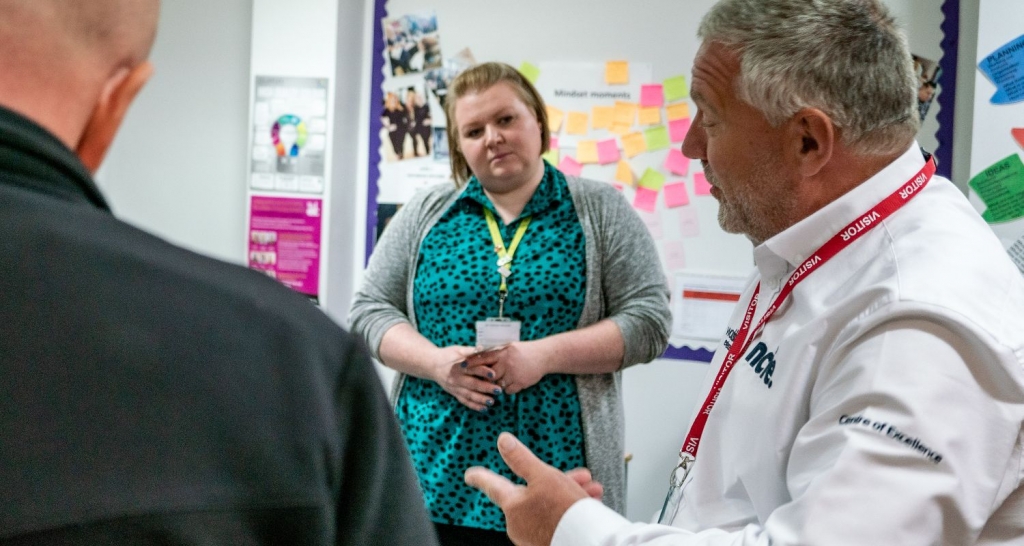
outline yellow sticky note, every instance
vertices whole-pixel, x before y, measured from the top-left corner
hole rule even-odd
[[[622,136],[622,142],[625,155],[630,158],[634,157],[647,150],[644,134],[639,132],[634,132]]]
[[[613,122],[616,124],[631,126],[634,124],[636,117],[638,108],[637,104],[623,101],[616,101],[614,108],[614,117]]]
[[[614,108],[606,106],[596,106],[592,108],[592,129],[609,129],[612,125],[614,117]]]
[[[560,162],[560,153],[558,149],[551,149],[543,154],[542,153],[542,158],[553,166],[557,167]]]
[[[556,107],[548,105],[546,107],[549,131],[553,134],[558,133],[561,127],[564,117],[564,112]]]
[[[639,107],[639,125],[655,125],[661,123],[661,113],[659,107]]]
[[[667,120],[672,121],[691,117],[690,116],[689,105],[685,102],[677,103],[666,106]]]
[[[606,63],[605,78],[607,84],[629,84],[629,66],[628,61],[609,61]]]
[[[628,162],[624,160],[619,160],[615,177],[615,180],[622,182],[631,186],[634,185],[634,181],[635,179],[634,174]]]
[[[518,69],[521,74],[531,83],[535,83],[538,78],[540,74],[540,69],[535,65],[527,61],[523,61]]]
[[[576,135],[586,134],[588,130],[588,117],[586,113],[580,112],[569,112],[567,116],[567,123],[566,130],[567,134]]]
[[[582,140],[578,142],[577,147],[576,160],[582,164],[587,164],[598,163],[599,158],[597,144],[596,140]]]
[[[609,130],[611,132],[617,135],[622,136],[629,134],[632,130],[632,126],[624,124],[613,123]]]

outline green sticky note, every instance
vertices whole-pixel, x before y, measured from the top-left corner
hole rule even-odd
[[[557,167],[560,162],[560,154],[558,149],[549,149],[549,151],[542,154],[542,158],[552,165]]]
[[[982,216],[988,223],[996,223],[1009,221],[1024,217],[1024,164],[1016,153],[989,167],[971,179],[969,183],[970,188],[977,194],[987,207]]]
[[[663,149],[670,147],[670,137],[667,128],[664,126],[657,126],[646,129],[644,135],[647,151],[653,151]]]
[[[532,83],[536,83],[536,81],[540,74],[540,69],[535,65],[524,60],[519,67],[519,71],[526,79]]]
[[[681,75],[671,77],[663,81],[663,88],[665,99],[668,102],[679,100],[688,96],[688,89],[685,76]]]
[[[638,183],[638,186],[655,191],[660,191],[665,182],[666,178],[663,174],[651,168],[647,168]]]

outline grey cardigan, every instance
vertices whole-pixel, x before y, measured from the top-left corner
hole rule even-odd
[[[669,293],[654,244],[643,223],[620,193],[608,184],[567,176],[568,187],[586,239],[586,290],[584,307],[578,325],[579,329],[607,317],[619,327],[624,341],[623,367],[651,361],[665,351],[671,319],[668,304]],[[364,284],[355,296],[350,316],[352,330],[365,338],[374,356],[379,359],[380,342],[386,331],[398,323],[407,322],[416,328],[416,318],[413,312],[413,283],[421,242],[440,217],[463,192],[450,184],[441,184],[422,190],[393,217],[373,253],[364,276]],[[604,503],[620,513],[625,513],[624,418],[621,397],[621,374],[616,373],[577,375],[576,380],[581,409],[587,463],[595,479],[604,485]],[[392,402],[396,402],[406,377],[399,373],[392,388]]]

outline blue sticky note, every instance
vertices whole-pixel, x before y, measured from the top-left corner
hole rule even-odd
[[[995,95],[990,99],[993,104],[1006,104],[1018,102],[1024,99],[1024,35],[997,49],[997,50],[983,59],[979,64],[979,68],[997,88]]]

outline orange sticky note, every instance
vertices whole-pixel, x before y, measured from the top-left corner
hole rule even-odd
[[[634,103],[623,101],[616,101],[614,108],[614,123],[616,124],[632,126],[634,124],[636,117],[638,108],[636,104]]]
[[[592,108],[592,129],[610,129],[612,125],[614,117],[614,108],[609,106],[596,106]]]
[[[547,104],[546,109],[548,120],[548,126],[551,133],[558,133],[561,127],[564,117],[564,112],[556,107],[548,105]]]
[[[617,135],[622,136],[629,134],[632,130],[632,126],[625,124],[614,123],[609,129],[609,131]]]
[[[639,125],[655,125],[661,123],[661,113],[659,107],[639,107]]]
[[[628,162],[624,160],[620,160],[618,163],[615,178],[615,180],[622,182],[631,186],[634,185],[634,181],[635,179],[634,174]]]
[[[666,106],[667,117],[669,121],[681,119],[690,117],[690,112],[688,102],[681,102]]]
[[[638,132],[634,132],[622,136],[622,141],[624,152],[627,157],[632,158],[647,150],[646,141],[643,133]]]
[[[606,63],[605,76],[605,80],[607,84],[629,84],[629,66],[628,61],[609,61]]]
[[[576,160],[581,164],[590,164],[597,163],[599,159],[598,153],[597,142],[593,140],[582,140],[578,142],[577,147]]]
[[[568,112],[566,130],[567,134],[576,135],[586,134],[588,131],[588,117],[586,113],[580,112]]]

